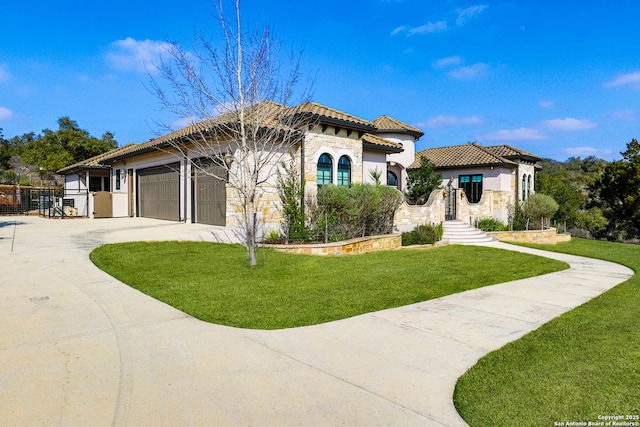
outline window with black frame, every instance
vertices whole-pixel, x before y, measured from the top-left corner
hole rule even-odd
[[[397,188],[398,188],[398,179],[396,173],[392,171],[388,170],[387,173],[387,185],[390,186]]]
[[[459,188],[463,189],[468,199],[469,203],[478,203],[482,195],[483,187],[483,179],[482,175],[459,175]]]
[[[343,186],[349,186],[351,183],[351,162],[347,156],[344,155],[339,158],[338,164],[338,169],[337,184]]]
[[[328,154],[324,153],[320,157],[317,164],[317,183],[319,187],[323,185],[332,183],[332,159]]]
[[[89,179],[89,191],[92,192],[97,192],[102,191],[102,177],[98,176],[90,176]]]

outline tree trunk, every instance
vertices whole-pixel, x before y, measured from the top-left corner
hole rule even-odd
[[[249,264],[253,266],[257,265],[255,242],[256,216],[254,210],[253,201],[248,204],[246,211],[246,216],[245,220],[246,226],[246,242],[248,253]]]

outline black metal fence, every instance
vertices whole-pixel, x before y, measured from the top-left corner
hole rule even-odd
[[[16,185],[0,185],[0,215],[38,215],[50,218],[79,217],[88,217],[89,193],[85,192],[77,192],[65,194],[62,189],[56,188],[35,188]]]

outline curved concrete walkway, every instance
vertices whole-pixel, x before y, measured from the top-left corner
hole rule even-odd
[[[49,220],[32,217],[0,217],[0,410],[3,425],[126,426],[390,426],[464,426],[450,399],[457,379],[482,356],[631,277],[633,271],[613,263],[500,244],[495,247],[539,254],[570,262],[571,270],[474,290],[400,308],[381,311],[316,326],[276,331],[243,330],[200,322],[117,281],[96,268],[88,259],[88,251],[103,243],[130,240],[183,239],[220,240],[226,236],[214,227],[143,219]]]

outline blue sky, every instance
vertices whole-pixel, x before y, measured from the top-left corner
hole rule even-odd
[[[509,144],[555,160],[593,155],[609,160],[618,159],[630,139],[640,137],[640,4],[637,0],[599,1],[560,1],[364,0],[309,2],[245,0],[241,3],[245,20],[271,26],[284,47],[304,46],[303,73],[316,76],[313,100],[371,121],[385,113],[425,131],[417,149],[475,142],[487,145]],[[145,142],[159,130],[156,122],[177,120],[161,109],[157,99],[145,88],[149,80],[144,70],[152,69],[163,42],[172,38],[187,47],[192,46],[194,30],[213,35],[218,31],[210,0],[150,0],[95,2],[83,0],[9,2],[2,6],[0,33],[0,125],[6,138],[47,128],[56,130],[58,117],[69,116],[95,136],[111,130],[120,144]]]

